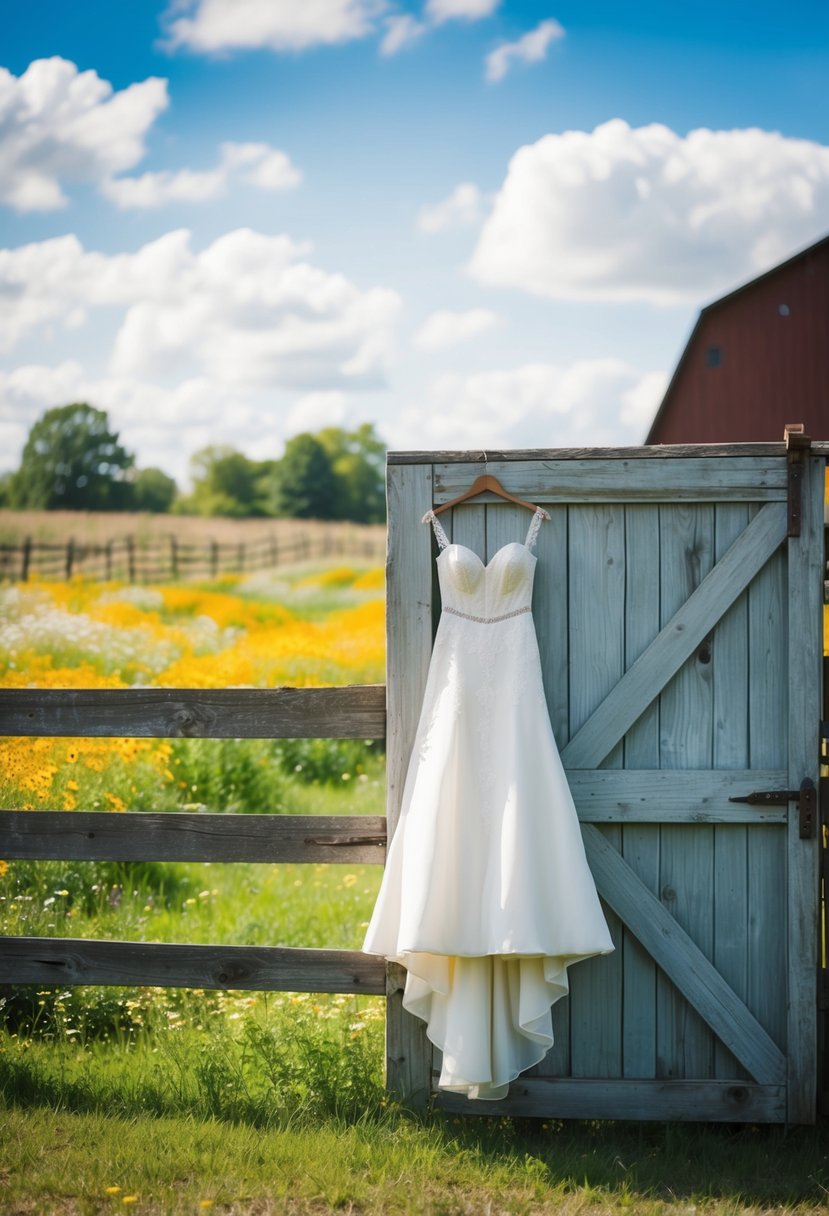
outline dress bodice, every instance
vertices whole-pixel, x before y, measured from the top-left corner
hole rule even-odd
[[[430,511],[424,519],[431,520],[441,549],[437,564],[443,611],[482,622],[489,622],[530,610],[536,559],[532,551],[541,521],[549,516],[540,507],[533,517],[525,542],[511,542],[503,546],[485,564],[475,552],[466,546],[450,542],[434,513]]]

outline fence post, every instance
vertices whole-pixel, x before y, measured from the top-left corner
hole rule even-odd
[[[107,581],[111,581],[112,577],[112,540],[107,540],[105,547],[105,576]]]
[[[171,579],[178,580],[178,560],[177,539],[175,535],[171,534],[169,538],[170,544],[170,557]]]
[[[127,536],[125,542],[127,554],[128,579],[129,583],[134,583],[136,578],[134,541],[132,536]]]
[[[210,559],[211,577],[214,578],[218,575],[219,557],[219,546],[217,541],[214,540],[210,542]]]
[[[270,565],[275,568],[279,563],[278,542],[274,535],[272,533],[269,538],[269,547]]]
[[[65,571],[65,577],[66,581],[71,580],[73,569],[75,550],[74,540],[70,538],[67,543],[66,548]]]
[[[240,542],[238,546],[238,569],[241,574],[244,570],[245,566],[245,542]]]
[[[21,581],[28,581],[32,549],[32,540],[31,536],[27,536],[24,540],[21,553],[21,568],[20,577]]]

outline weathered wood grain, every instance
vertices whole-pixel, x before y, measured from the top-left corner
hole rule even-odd
[[[624,736],[624,761],[627,772],[614,774],[614,785],[607,792],[625,807],[621,855],[642,883],[656,896],[659,888],[659,822],[645,823],[636,810],[646,808],[662,821],[667,806],[674,806],[682,817],[703,811],[721,800],[709,788],[699,799],[692,796],[689,780],[677,781],[674,774],[655,772],[659,763],[659,702],[658,697]],[[655,506],[631,505],[626,507],[625,670],[629,669],[660,631],[660,543],[658,510]],[[657,966],[626,926],[623,930],[623,1076],[649,1079],[656,1076],[656,1004]],[[634,793],[633,799],[625,800],[625,793]],[[639,800],[634,792],[639,785]]]
[[[784,824],[789,814],[787,806],[764,806],[730,802],[730,798],[744,796],[757,790],[787,789],[788,777],[785,768],[724,770],[688,769],[683,770],[631,768],[623,771],[603,769],[572,769],[567,772],[568,781],[582,822],[605,823],[644,823],[707,824],[711,823]],[[640,752],[635,751],[629,732],[626,741],[626,754],[631,762]]]
[[[600,703],[624,673],[625,509],[615,505],[590,505],[570,508],[569,640],[571,735]],[[614,909],[605,909],[608,926],[616,949],[612,955],[586,960],[570,970],[570,1014],[571,1075],[575,1077],[619,1077],[622,1071],[622,928]],[[607,754],[601,767],[616,776],[622,764],[622,745]],[[619,850],[621,828],[609,825],[601,830],[609,847]]]
[[[4,858],[133,861],[143,860],[270,863],[293,862],[337,863],[382,863],[385,857],[386,821],[383,816],[323,816],[130,812],[0,811],[0,837]]]
[[[683,995],[760,1084],[780,1084],[786,1079],[786,1061],[781,1051],[745,1005],[732,991],[707,958],[656,897],[644,885],[594,825],[584,825],[583,834],[589,863],[601,895],[616,912]]]
[[[560,1079],[522,1076],[511,1084],[508,1097],[500,1102],[470,1101],[456,1094],[439,1093],[435,1104],[441,1110],[460,1115],[473,1115],[578,1119],[619,1119],[673,1121],[714,1121],[748,1123],[785,1121],[785,1088],[781,1085],[759,1085],[730,1081],[696,1081]]]
[[[571,740],[561,755],[565,766],[571,768],[592,768],[598,765],[681,666],[705,639],[721,617],[785,538],[787,523],[785,503],[771,503],[766,505],[694,592]]]
[[[69,690],[59,689],[0,689],[0,736],[279,738],[384,738],[386,729],[385,688],[381,685],[348,685],[343,687],[251,689],[178,689],[148,688]]]
[[[750,691],[748,667],[749,640],[747,606],[748,592],[744,592],[724,615],[714,631],[711,648],[712,652],[714,711],[713,762],[715,770],[744,770],[749,764],[749,712]],[[748,1001],[747,980],[747,887],[748,881],[747,826],[733,823],[716,825],[714,837],[714,963],[728,984],[756,1015],[757,1009]],[[718,504],[715,516],[715,559],[721,559],[749,523],[749,508],[743,504]],[[745,1071],[718,1039],[715,1044],[715,1075],[722,1079],[746,1079]],[[764,784],[755,788],[775,788]]]
[[[499,478],[509,492],[535,503],[670,502],[738,501],[784,501],[787,493],[786,459],[776,455],[743,462],[732,458],[711,459],[701,462],[697,459],[650,460],[606,459],[553,461],[538,459],[516,463],[488,459],[485,470]],[[485,471],[483,462],[473,465],[435,462],[435,503],[448,502],[467,489],[473,477]],[[475,502],[504,502],[495,495],[488,493],[476,497]]]
[[[681,780],[682,770],[712,768],[713,692],[710,632],[662,690],[660,701],[660,766]],[[713,831],[710,825],[679,823],[662,828],[660,839],[660,897],[666,908],[709,960],[713,953]],[[661,561],[661,614],[663,627],[687,603],[714,565],[714,507],[697,504],[660,507]],[[657,986],[657,1075],[670,1079],[710,1078],[713,1071],[714,1041],[709,1029],[676,987],[661,977]]]
[[[388,832],[391,840],[399,819],[404,785],[427,677],[433,637],[434,566],[431,527],[420,522],[432,503],[432,463],[428,462],[387,469],[388,528],[387,579],[387,801]],[[425,1035],[424,1023],[402,1009],[402,990],[392,984],[387,1001],[386,1038],[387,1061],[386,1084],[391,1093],[408,1105],[419,1109],[427,1104],[431,1088],[431,1047]]]
[[[805,776],[818,781],[818,737],[820,713],[820,668],[822,653],[822,590],[824,559],[823,521],[824,459],[809,458],[805,465],[801,536],[788,541],[789,595],[789,688],[788,756],[790,781],[798,786]],[[816,996],[819,949],[817,905],[819,852],[819,838],[801,840],[795,818],[791,819],[787,831],[788,915],[788,1117],[790,1122],[812,1122],[815,1117],[815,1067],[817,1056],[817,1005]]]
[[[354,951],[301,949],[276,947],[171,944],[53,938],[0,938],[0,984],[158,986],[222,989],[383,994],[387,991],[384,961]]]
[[[485,449],[488,469],[500,462],[548,461],[589,459],[604,460],[671,460],[689,458],[704,460],[725,457],[735,459],[774,456],[785,457],[786,448],[783,442],[766,443],[737,443],[634,446],[613,448],[587,447],[512,449],[501,450]],[[396,450],[387,452],[387,465],[460,463],[469,465],[484,462],[483,449],[472,450]],[[822,445],[815,444],[815,450],[820,451]]]

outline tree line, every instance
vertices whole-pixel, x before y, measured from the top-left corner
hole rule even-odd
[[[229,445],[210,445],[195,453],[190,462],[192,490],[184,494],[170,475],[155,467],[137,468],[134,454],[126,449],[111,426],[107,413],[84,402],[48,409],[31,427],[18,468],[0,478],[0,506],[19,509],[170,512],[205,516],[307,518],[374,523],[385,521],[384,467],[386,450],[370,422],[350,430],[334,427],[298,434],[287,441],[281,459],[254,461]]]

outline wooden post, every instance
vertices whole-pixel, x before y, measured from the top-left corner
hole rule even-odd
[[[136,579],[135,557],[134,542],[132,536],[127,536],[125,542],[127,554],[127,570],[129,583],[134,583]]]
[[[210,542],[210,565],[211,577],[214,578],[218,575],[219,561],[219,544],[215,540]]]
[[[70,580],[72,576],[75,553],[74,539],[70,538],[67,543],[66,547],[65,570],[65,576],[66,582]]]
[[[179,574],[177,538],[172,533],[169,538],[170,546],[170,578],[177,581]]]
[[[105,576],[107,581],[112,580],[112,541],[108,540],[105,546]]]
[[[243,572],[245,568],[245,542],[240,542],[238,546],[238,567],[239,573]]]
[[[272,533],[269,539],[269,547],[270,563],[271,567],[277,567],[279,560],[278,540]]]
[[[20,577],[21,581],[28,581],[32,549],[32,540],[31,536],[27,536],[24,540],[21,553],[21,566]]]

